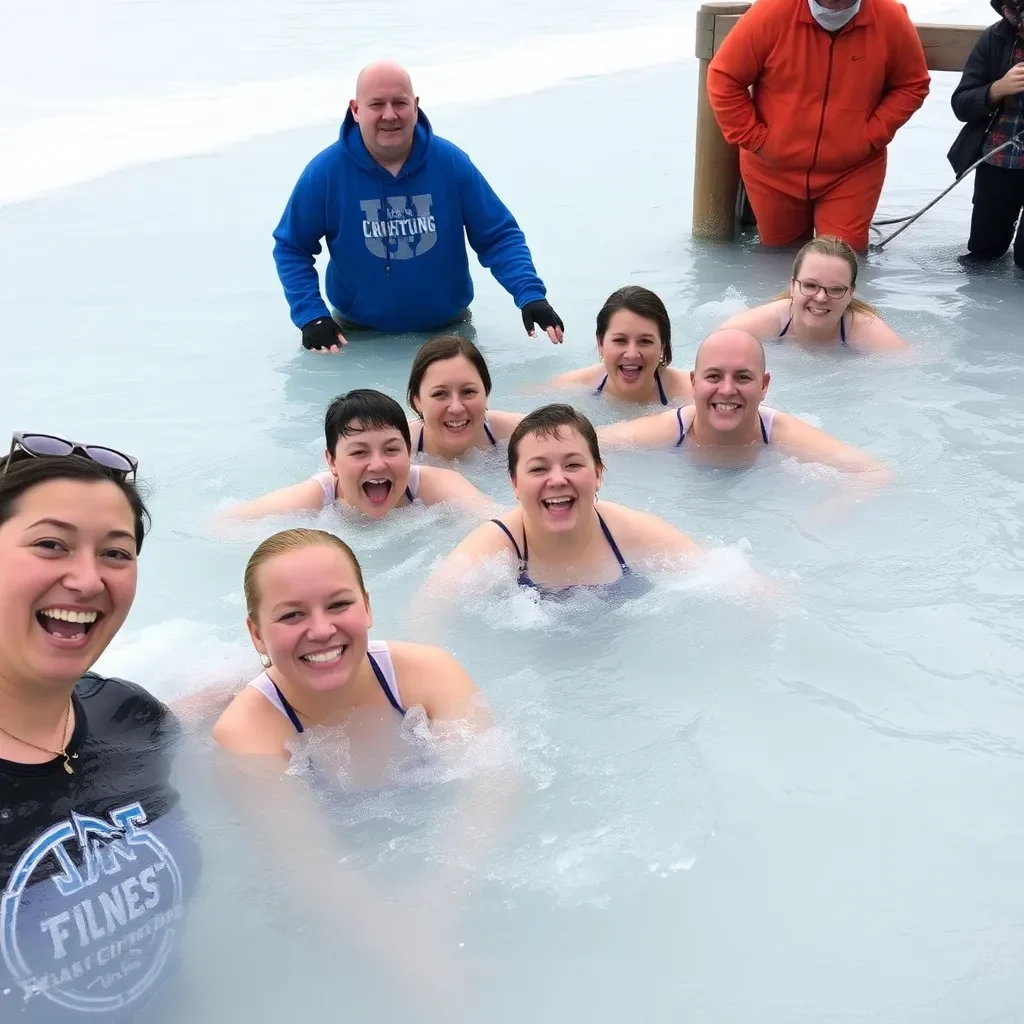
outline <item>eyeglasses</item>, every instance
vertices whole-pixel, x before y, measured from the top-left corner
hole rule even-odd
[[[53,435],[37,433],[15,432],[12,437],[11,444],[3,473],[20,452],[29,457],[63,457],[77,455],[85,458],[117,474],[123,481],[136,476],[138,461],[133,457],[107,447],[70,441]]]
[[[806,296],[815,296],[819,291],[824,290],[826,294],[829,298],[838,299],[842,298],[850,290],[850,286],[839,286],[825,287],[816,282],[793,278],[798,285],[802,294]]]

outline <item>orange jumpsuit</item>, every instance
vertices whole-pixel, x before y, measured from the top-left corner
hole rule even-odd
[[[922,44],[904,6],[894,0],[864,0],[854,18],[837,33],[828,33],[813,19],[806,0],[756,0],[727,36],[708,68],[707,91],[724,139],[740,147],[740,169],[763,245],[784,246],[805,240],[813,233],[838,235],[859,252],[867,248],[869,227],[884,183],[887,144],[924,101],[931,85]]]

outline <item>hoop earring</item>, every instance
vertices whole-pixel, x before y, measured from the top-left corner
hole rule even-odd
[[[272,664],[271,658],[267,654],[263,653],[259,655],[260,661],[264,669],[268,669]]]

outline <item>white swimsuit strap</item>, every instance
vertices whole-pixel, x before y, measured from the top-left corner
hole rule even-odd
[[[377,664],[388,688],[396,704],[401,708],[405,708],[401,696],[395,671],[387,642],[382,641],[370,641],[367,650]]]
[[[249,686],[253,687],[257,690],[284,716],[290,719],[275,685],[265,671],[248,683]]]
[[[317,481],[321,488],[323,498],[321,508],[325,507],[333,504],[336,500],[336,484],[334,476],[328,469],[315,475],[312,479]]]

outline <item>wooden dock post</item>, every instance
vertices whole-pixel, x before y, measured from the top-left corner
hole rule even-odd
[[[702,4],[697,14],[696,39],[696,56],[699,62],[695,141],[692,234],[696,240],[732,240],[735,235],[736,202],[739,188],[739,165],[737,148],[724,141],[708,99],[706,84],[708,65],[728,33],[752,3],[721,0]],[[983,28],[979,26],[921,24],[916,26],[931,71],[961,72]]]
[[[708,98],[706,81],[709,63],[728,32],[738,19],[752,5],[747,2],[730,2],[721,1],[702,4],[697,14],[696,55],[699,61],[695,150],[692,229],[693,237],[706,240],[731,240],[734,236],[735,207],[739,181],[738,149],[723,139]]]

